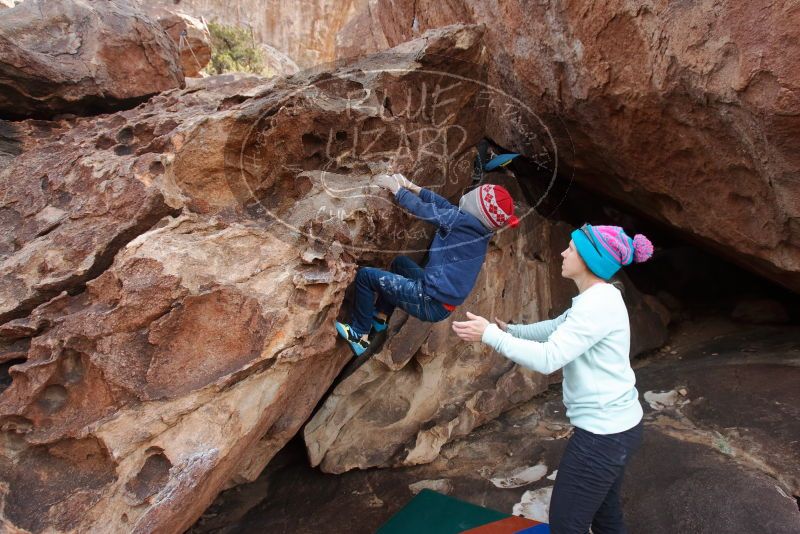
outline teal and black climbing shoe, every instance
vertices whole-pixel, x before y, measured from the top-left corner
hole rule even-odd
[[[360,336],[355,333],[348,324],[335,321],[335,327],[338,335],[347,341],[351,349],[356,356],[362,355],[369,347],[369,341],[360,338]]]
[[[493,171],[500,167],[505,167],[515,158],[520,155],[516,153],[510,153],[508,154],[503,154],[495,156],[484,166],[484,170],[488,172]]]
[[[380,319],[374,314],[372,324],[372,328],[375,333],[379,333],[385,331],[387,327],[388,323],[388,319]]]

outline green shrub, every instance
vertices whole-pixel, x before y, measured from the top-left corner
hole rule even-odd
[[[220,74],[228,72],[247,72],[261,74],[265,66],[264,55],[255,42],[250,32],[247,28],[226,25],[215,22],[209,22],[208,27],[211,35],[212,47],[212,57],[205,70],[210,74]]]

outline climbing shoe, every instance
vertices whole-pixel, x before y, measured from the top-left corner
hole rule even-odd
[[[373,315],[372,328],[375,333],[379,333],[385,331],[387,327],[388,323],[388,319],[379,319],[377,315]]]
[[[484,170],[488,172],[493,171],[500,167],[504,167],[508,165],[511,161],[520,154],[514,153],[510,153],[508,154],[503,154],[495,156],[484,166]]]
[[[338,335],[347,341],[351,349],[356,356],[362,355],[369,347],[369,341],[361,339],[360,336],[355,333],[348,324],[335,321],[335,327]]]

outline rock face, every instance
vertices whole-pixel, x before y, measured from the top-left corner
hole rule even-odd
[[[159,5],[169,9],[179,9],[194,16],[225,24],[250,28],[256,41],[265,44],[286,55],[302,69],[333,61],[336,56],[336,44],[338,31],[367,5],[367,0],[236,0],[147,0],[146,5]]]
[[[296,63],[287,55],[273,47],[267,44],[261,44],[260,47],[264,57],[265,67],[264,75],[275,76],[284,76],[296,74],[300,70]]]
[[[559,149],[557,157],[585,186],[616,198],[637,211],[682,230],[717,253],[800,292],[800,157],[795,147],[800,128],[800,6],[790,1],[667,3],[529,3],[515,0],[503,3],[457,0],[449,2],[376,0],[369,5],[369,25],[347,27],[361,38],[342,37],[338,53],[343,57],[401,42],[427,29],[457,22],[486,24],[486,44],[490,54],[488,83],[522,99],[549,129]],[[500,112],[486,127],[495,142],[533,157],[538,149]]]
[[[188,527],[223,487],[253,478],[299,428],[351,354],[331,330],[359,261],[384,266],[397,251],[421,250],[431,239],[424,222],[412,219],[370,183],[377,170],[395,169],[451,198],[469,182],[473,149],[483,130],[476,109],[477,83],[448,84],[446,99],[425,88],[441,87],[443,78],[473,75],[486,60],[477,27],[450,27],[338,70],[272,80],[228,75],[198,80],[192,89],[166,91],[133,109],[99,117],[0,123],[2,248],[0,252],[0,370],[0,491],[3,531],[179,532]],[[523,396],[537,378],[497,367],[484,382],[510,381],[508,397]],[[465,408],[503,406],[479,393]],[[426,332],[405,342],[444,343]],[[526,237],[520,233],[504,250],[520,249]],[[454,435],[462,430],[446,424]]]
[[[87,114],[128,107],[158,92],[183,86],[184,81],[177,49],[158,24],[125,0],[96,2],[29,0],[5,12],[0,20],[0,118],[49,117],[59,113]]]
[[[211,58],[211,38],[209,30],[206,24],[203,20],[183,13],[170,11],[163,8],[156,7],[150,9],[148,13],[153,16],[167,33],[179,50],[182,70],[185,77],[195,77],[200,76],[200,71],[207,65]]]
[[[444,444],[458,438],[545,389],[548,384],[548,377],[523,369],[482,344],[466,343],[455,337],[451,329],[452,318],[461,318],[466,310],[487,317],[526,317],[528,322],[544,319],[549,308],[550,282],[556,273],[549,271],[560,266],[557,261],[541,262],[533,258],[549,248],[551,225],[543,220],[530,218],[527,227],[513,234],[507,233],[492,244],[479,279],[469,298],[449,320],[434,324],[421,322],[400,312],[393,314],[388,330],[389,336],[382,350],[339,385],[305,428],[304,435],[311,463],[326,472],[339,473],[356,468],[423,464],[435,460]]]

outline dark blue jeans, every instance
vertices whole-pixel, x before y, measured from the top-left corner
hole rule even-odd
[[[359,334],[368,333],[371,328],[373,312],[385,313],[388,317],[397,306],[416,318],[429,322],[437,322],[446,318],[451,314],[438,301],[425,294],[422,288],[423,269],[407,256],[398,256],[392,261],[389,271],[368,267],[359,268],[356,278],[355,297],[355,309],[350,327]]]
[[[632,455],[639,447],[642,441],[643,425],[642,421],[627,431],[605,435],[597,434],[575,427],[560,463],[550,503],[549,520],[551,532],[555,534],[586,534],[591,526],[593,534],[626,533],[620,499],[620,492],[626,464]]]

